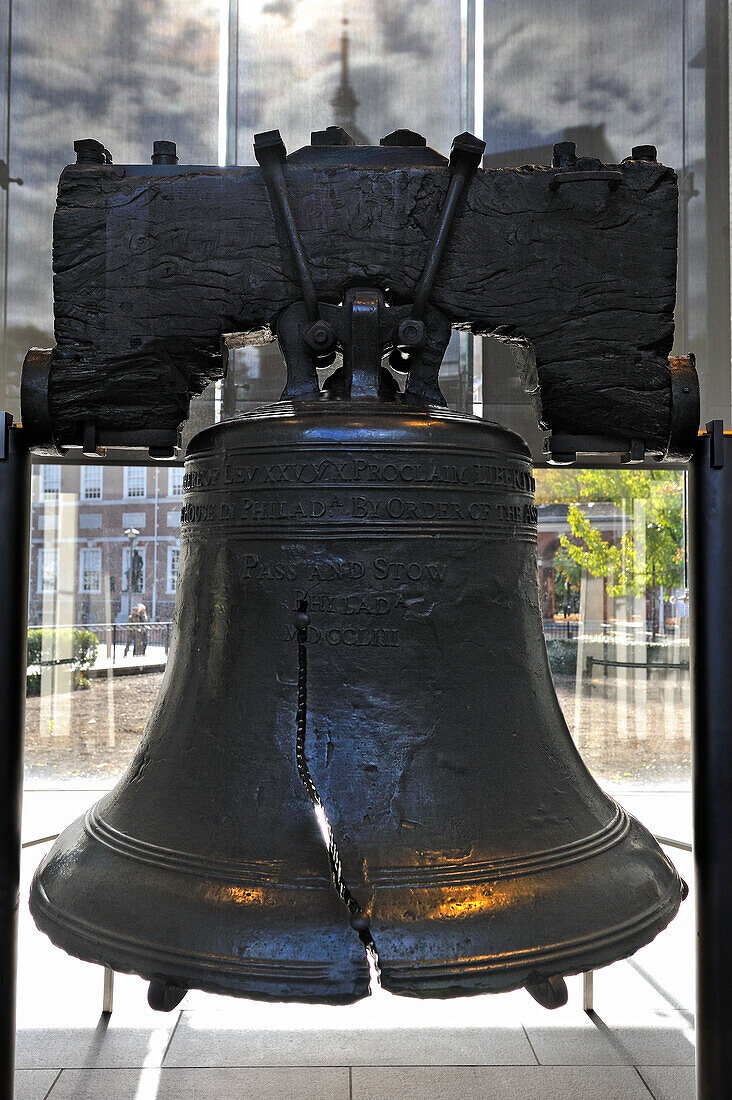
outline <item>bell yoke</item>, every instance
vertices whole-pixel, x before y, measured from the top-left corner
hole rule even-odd
[[[276,131],[256,137],[255,148],[280,242],[295,270],[303,296],[280,313],[275,330],[289,374],[281,401],[199,432],[187,451],[174,643],[158,699],[134,760],[116,788],[64,832],[35,874],[30,904],[37,925],[70,954],[149,979],[152,1004],[169,1009],[191,987],[263,999],[349,1003],[367,994],[375,971],[386,990],[411,996],[444,997],[525,988],[549,1008],[567,999],[563,978],[624,958],[652,939],[675,915],[687,888],[648,831],[596,785],[574,746],[554,691],[543,638],[537,580],[536,510],[530,451],[523,439],[505,427],[447,410],[437,377],[452,325],[429,298],[455,221],[485,146],[467,133],[454,141],[450,162],[417,144],[420,161],[449,176],[427,257],[410,301],[392,302],[384,285],[345,285],[339,302],[319,300],[288,192],[284,145]],[[294,154],[300,165],[316,158],[317,147]]]

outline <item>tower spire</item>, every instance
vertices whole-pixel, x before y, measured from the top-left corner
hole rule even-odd
[[[330,105],[333,111],[335,124],[342,127],[359,144],[369,144],[369,140],[359,129],[355,120],[356,112],[359,102],[350,83],[350,40],[348,32],[348,19],[344,17],[342,22],[343,29],[340,42],[340,81],[330,101]]]

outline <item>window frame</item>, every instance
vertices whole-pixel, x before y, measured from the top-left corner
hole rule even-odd
[[[103,467],[100,465],[87,465],[81,465],[80,487],[79,502],[103,500]],[[98,480],[98,484],[94,483]],[[92,490],[99,490],[95,492]]]
[[[174,499],[183,497],[183,486],[184,468],[181,466],[171,466],[168,471],[168,489],[167,496]]]
[[[180,544],[172,544],[168,546],[167,555],[166,582],[166,588],[167,594],[176,594],[179,580],[180,548]]]
[[[44,546],[38,547],[37,564],[37,593],[41,595],[45,594],[58,592],[59,588],[59,549],[58,545],[52,546]],[[55,558],[54,581],[53,586],[46,586],[44,582],[45,574],[45,565],[47,556]]]
[[[150,467],[139,465],[124,466],[123,483],[123,498],[126,499],[142,500],[147,499],[147,472]],[[134,484],[130,485],[131,479],[130,475],[133,471],[136,477],[142,474],[142,493],[137,492]]]
[[[79,547],[79,593],[83,595],[96,595],[101,594],[102,590],[103,572],[103,547],[87,547]],[[98,566],[99,586],[96,588],[87,588],[85,585],[85,573],[93,571],[86,566],[85,561],[87,555],[92,554],[98,555],[99,567]]]
[[[62,469],[59,464],[42,464],[41,469],[40,498],[44,502],[47,498],[58,499],[61,493],[61,473]],[[48,480],[56,480],[57,485],[47,485]],[[54,475],[53,479],[50,478],[51,471]]]

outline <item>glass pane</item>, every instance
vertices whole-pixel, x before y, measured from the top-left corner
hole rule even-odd
[[[182,476],[181,467],[91,467],[44,465],[33,470],[29,604],[29,655],[25,766],[27,784],[105,787],[113,783],[129,762],[146,724],[162,678],[170,644],[178,557]]]
[[[690,698],[688,598],[685,579],[684,475],[680,471],[537,469],[538,543],[540,599],[548,652],[559,700],[579,750],[596,779],[614,794],[627,790],[687,788],[690,780]]]
[[[341,124],[359,144],[374,144],[394,129],[408,127],[423,134],[431,146],[448,153],[452,138],[466,127],[464,27],[460,1],[421,4],[418,20],[412,4],[403,0],[387,5],[375,5],[365,0],[350,0],[344,4],[331,1],[319,5],[239,2],[235,23],[230,90],[229,162],[240,164],[255,164],[252,148],[253,133],[279,127],[289,151],[310,143],[310,131]],[[277,400],[285,384],[285,369],[275,344],[262,348],[240,348],[231,353],[227,378],[223,384],[223,416],[230,416],[251,410],[263,402]],[[445,396],[451,406],[471,412],[473,400],[468,341],[456,333],[446,354],[441,376]]]
[[[618,163],[637,144],[656,144],[660,161],[676,169],[679,179],[679,265],[675,352],[695,352],[702,384],[702,420],[715,416],[730,418],[729,166],[728,159],[726,76],[727,61],[713,43],[705,43],[705,10],[712,8],[724,27],[727,7],[690,0],[683,4],[662,0],[652,4],[633,4],[623,0],[549,0],[533,6],[484,0],[483,136],[487,143],[485,166],[496,167],[529,163],[551,164],[553,142],[576,141],[578,154]],[[527,399],[519,384],[509,347],[487,339],[481,348],[483,414],[515,428],[530,441],[537,457],[541,458],[540,438]],[[709,87],[720,90],[705,103]]]
[[[26,350],[32,346],[48,347],[53,345],[51,242],[57,183],[63,167],[74,160],[73,143],[77,138],[96,137],[107,145],[117,163],[149,163],[154,138],[176,140],[181,161],[196,164],[217,164],[220,8],[218,0],[161,0],[156,4],[129,3],[124,0],[67,0],[61,5],[50,0],[13,5],[9,133],[12,176],[22,178],[22,185],[13,182],[5,192],[9,203],[6,266],[9,277],[4,317],[5,384],[6,408],[19,415],[19,372]],[[0,5],[0,47],[7,22],[7,3]],[[8,49],[0,48],[0,77]],[[5,91],[8,79],[0,79],[0,88]]]
[[[359,144],[378,144],[381,137],[402,126],[424,133],[430,146],[447,153],[452,139],[463,128],[463,85],[465,74],[462,47],[461,0],[428,0],[416,10],[411,0],[395,0],[387,4],[375,4],[370,0],[327,0],[318,4],[239,1],[230,91],[231,101],[230,162],[253,165],[252,139],[255,132],[279,127],[289,151],[310,143],[310,132],[334,124],[343,126]]]

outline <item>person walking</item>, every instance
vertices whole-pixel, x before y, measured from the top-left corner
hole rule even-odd
[[[137,607],[137,620],[139,624],[136,630],[136,642],[134,650],[134,654],[138,656],[144,656],[147,646],[147,642],[148,628],[147,630],[148,617],[145,605],[141,603]]]
[[[128,628],[126,634],[126,642],[123,656],[126,658],[130,649],[133,648],[133,655],[136,651],[137,646],[136,625],[139,621],[138,610],[138,604],[131,608],[128,617]]]

